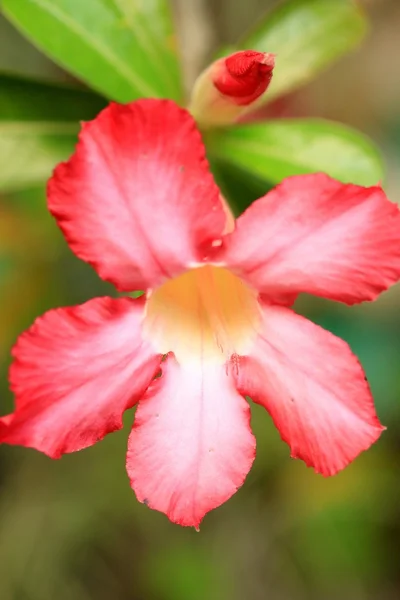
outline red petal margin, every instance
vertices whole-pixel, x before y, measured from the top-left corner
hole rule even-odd
[[[226,263],[272,302],[281,302],[285,295],[291,303],[297,293],[304,292],[351,304],[374,299],[400,278],[400,212],[398,206],[390,202],[380,187],[366,188],[350,184],[343,184],[323,174],[289,177],[265,196],[257,201],[237,220],[235,231],[223,241],[225,248],[222,258]]]
[[[29,330],[21,335],[13,351],[14,361],[10,370],[11,387],[16,397],[16,411],[0,420],[0,442],[32,447],[54,458],[59,458],[62,454],[79,450],[89,446],[102,439],[106,434],[122,428],[122,413],[140,399],[159,368],[161,359],[140,336],[140,330],[144,304],[142,300],[98,298],[79,306],[53,310],[40,317]]]
[[[345,342],[285,307],[267,306],[263,309],[264,324],[250,356],[240,358],[238,368],[233,371],[239,392],[250,396],[254,401],[264,406],[270,414],[283,440],[289,444],[292,458],[300,458],[317,472],[326,476],[333,475],[350,463],[359,453],[369,448],[379,437],[383,429],[377,417],[368,384],[360,364]]]
[[[205,514],[230,498],[242,484],[252,464],[255,454],[255,440],[250,428],[250,409],[248,404],[237,392],[232,378],[221,364],[195,362],[182,366],[171,355],[162,365],[163,376],[156,380],[138,407],[132,432],[129,439],[127,462],[127,470],[137,498],[152,508],[165,513],[171,521],[186,526],[198,527]]]
[[[168,100],[143,99],[126,105],[111,104],[92,121],[83,125],[76,151],[70,160],[58,166],[48,184],[48,204],[71,248],[77,256],[93,265],[100,277],[115,284],[118,289],[126,291],[156,287],[168,278],[178,275],[194,263],[203,262],[218,243],[225,228],[226,215],[220,199],[220,194],[209,169],[202,140],[194,121],[187,111]]]

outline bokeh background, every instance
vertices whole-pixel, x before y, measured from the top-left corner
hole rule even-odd
[[[164,516],[137,502],[130,488],[124,467],[127,437],[134,414],[128,410],[124,428],[88,450],[53,461],[33,450],[4,446],[0,448],[0,600],[398,600],[400,591],[400,285],[386,293],[377,302],[352,308],[306,297],[298,300],[298,310],[349,342],[365,367],[376,401],[378,415],[388,428],[378,443],[343,472],[330,480],[316,475],[301,462],[290,460],[288,447],[282,443],[268,415],[260,407],[252,407],[252,425],[257,438],[257,459],[243,487],[230,501],[204,518],[200,533],[173,525]],[[78,303],[100,294],[113,294],[113,290],[71,253],[45,207],[44,187],[0,195],[0,313],[1,413],[12,411],[12,398],[6,387],[10,348],[19,333],[39,314],[53,307]],[[398,0],[371,0],[362,2],[371,20],[371,31],[361,48],[340,60],[315,81],[286,99],[282,110],[289,115],[323,116],[353,125],[371,136],[383,150],[388,170],[386,189],[393,202],[400,202],[400,4]],[[185,60],[184,66],[188,86],[219,44],[233,41],[273,3],[265,0],[175,0],[174,9]],[[14,69],[70,81],[70,77],[37,51],[0,16],[0,71],[12,63]],[[235,194],[252,194],[257,189],[234,182]],[[30,163],[23,154],[17,168],[23,173]]]

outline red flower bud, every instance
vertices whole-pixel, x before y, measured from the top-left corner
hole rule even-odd
[[[249,50],[236,53],[223,60],[223,65],[216,74],[213,80],[214,85],[221,94],[228,97],[236,104],[242,106],[249,105],[265,92],[272,78],[273,69],[275,64],[274,55]]]
[[[195,83],[189,109],[201,126],[214,126],[225,125],[235,122],[266,91],[272,78],[273,70],[275,62],[273,54],[268,54],[250,50],[245,50],[220,59],[211,64],[199,77]]]

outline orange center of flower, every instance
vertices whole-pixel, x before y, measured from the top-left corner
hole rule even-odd
[[[190,271],[166,283],[159,288],[151,292],[147,305],[147,311],[144,326],[145,335],[149,337],[159,352],[166,353],[172,350],[180,363],[199,359],[225,361],[234,354],[245,355],[257,333],[260,316],[256,290],[252,289],[239,278],[226,269],[207,265]]]

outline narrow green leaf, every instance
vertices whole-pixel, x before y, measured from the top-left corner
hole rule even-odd
[[[107,105],[107,101],[94,93],[76,88],[66,87],[62,85],[55,85],[26,80],[6,75],[0,75],[0,121],[14,120],[47,121],[78,121],[91,119],[103,108]]]
[[[18,80],[11,77],[4,76],[0,78],[0,191],[10,191],[41,183],[49,177],[55,165],[69,156],[72,152],[76,143],[79,126],[78,120],[87,120],[93,118],[105,104],[105,100],[88,92]]]
[[[37,79],[46,81],[66,81],[69,76],[59,68],[42,53],[30,44],[0,12],[0,73],[8,73],[22,77]]]
[[[273,79],[265,98],[267,102],[304,84],[335,60],[355,47],[361,40],[366,30],[366,21],[357,3],[352,0],[290,0],[279,6],[262,20],[255,29],[238,44],[239,49],[249,48],[276,54],[276,66]]]
[[[316,172],[324,172],[344,182],[351,182],[365,186],[377,184],[383,177],[382,163],[378,152],[368,138],[347,126],[320,119],[290,119],[271,121],[262,124],[248,125],[216,132],[208,135],[208,149],[212,157],[229,164],[267,182],[277,183],[288,176]]]
[[[98,91],[115,100],[126,102],[141,96],[180,98],[179,66],[175,50],[175,43],[167,0],[3,0],[3,12],[22,32],[55,61]]]

